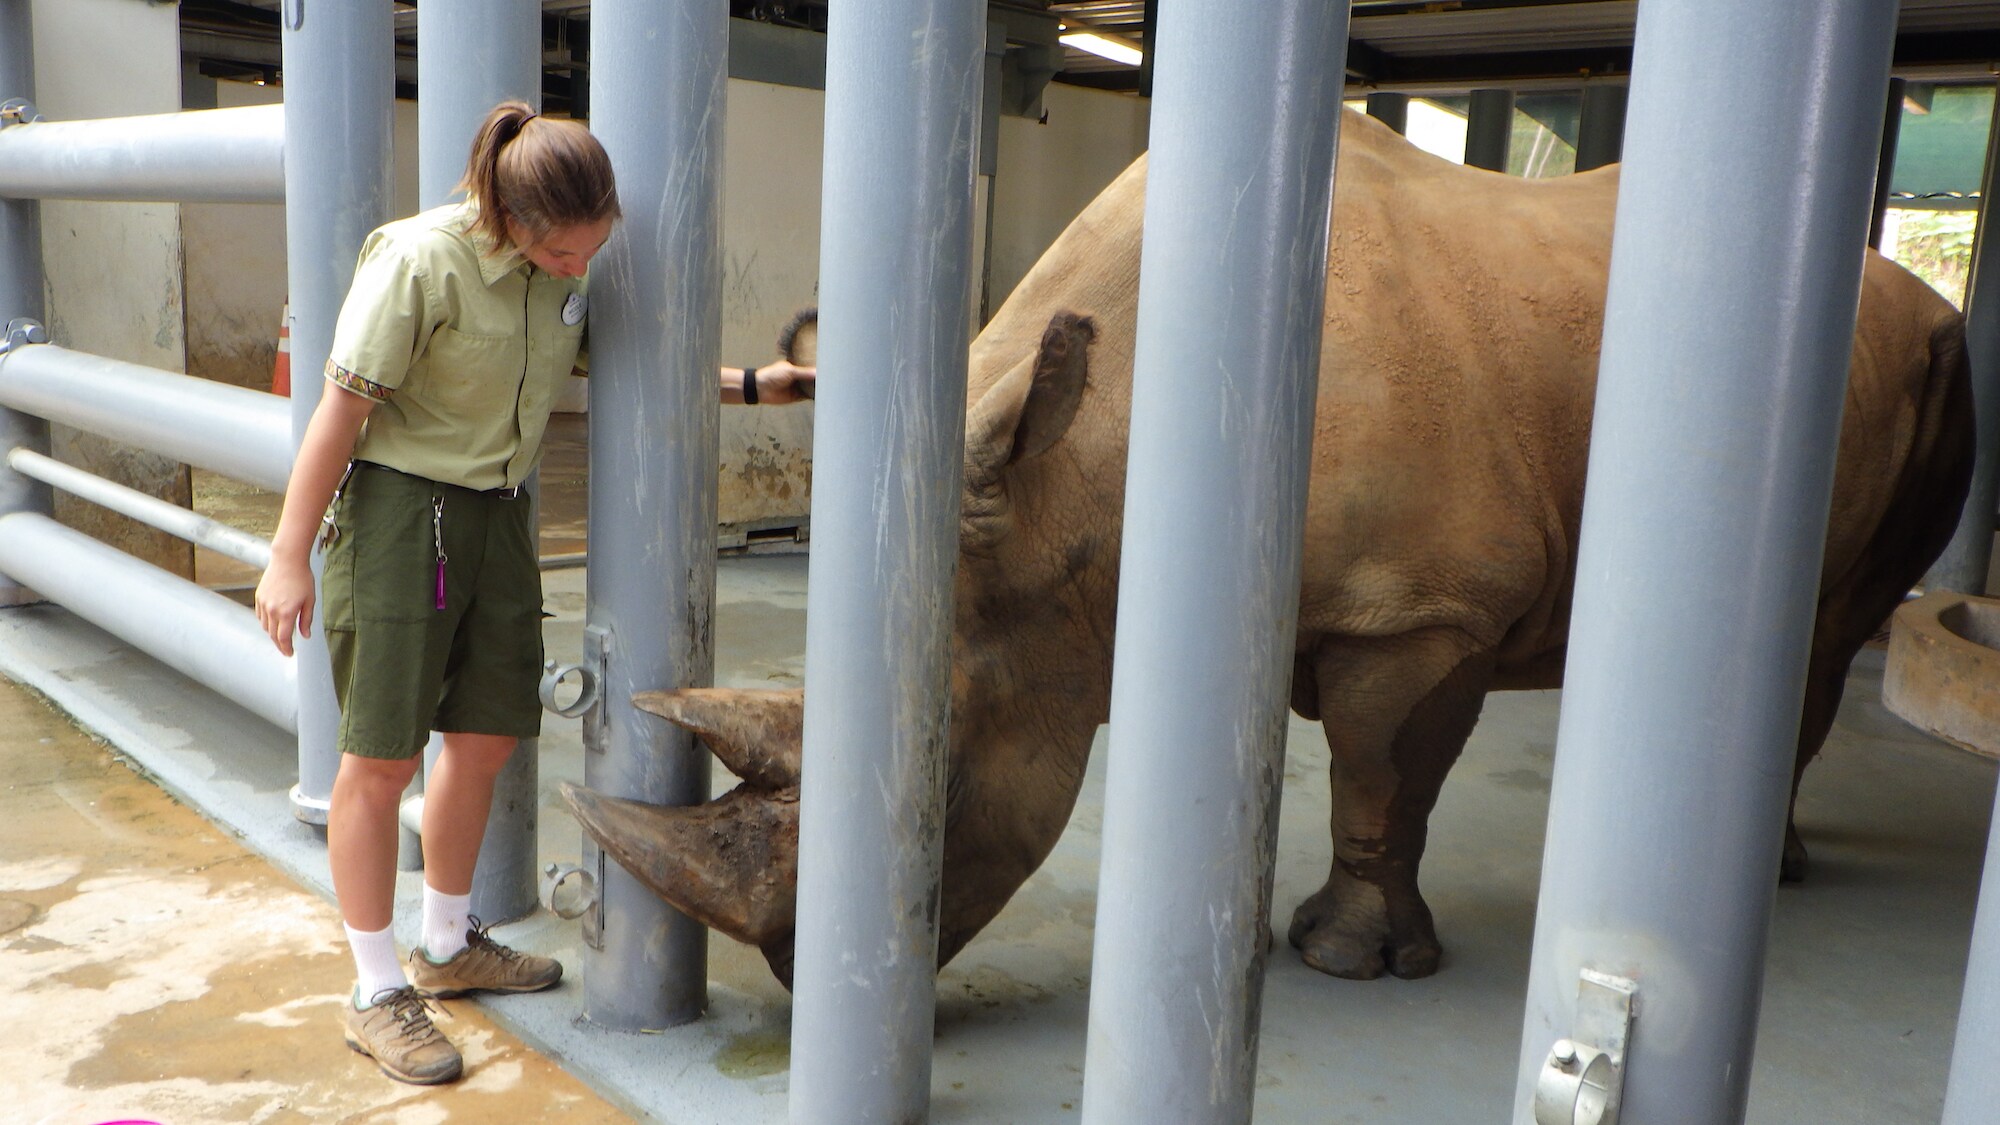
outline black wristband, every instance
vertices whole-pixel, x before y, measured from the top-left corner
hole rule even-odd
[[[758,368],[745,366],[742,370],[742,378],[741,391],[743,404],[754,405],[758,404],[757,381],[756,377]]]

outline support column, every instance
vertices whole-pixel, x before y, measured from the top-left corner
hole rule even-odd
[[[1366,100],[1366,111],[1368,115],[1381,121],[1399,134],[1406,134],[1409,94],[1379,91],[1368,94]]]
[[[464,172],[474,134],[488,112],[500,101],[514,98],[541,109],[541,20],[538,0],[457,0],[418,7],[419,207],[429,208],[448,202]],[[486,832],[475,869],[470,911],[487,924],[522,918],[535,910],[538,825],[538,740],[524,738],[496,779]],[[427,770],[443,747],[435,734],[426,750]],[[531,503],[539,481],[529,480]],[[531,518],[531,526],[539,527],[538,510]]]
[[[1941,1125],[1981,1125],[1991,1119],[1993,1107],[2000,1104],[2000,1069],[1992,1065],[2000,1055],[2000,806],[1991,821],[1986,861],[1959,1011],[1953,1056]]]
[[[365,235],[388,218],[392,196],[393,30],[390,5],[337,3],[326,0],[284,0],[280,11],[287,142],[285,148],[287,253],[291,360],[295,376],[290,398],[295,446],[320,398],[323,382],[319,375],[329,354],[335,324]],[[312,637],[296,640],[299,693],[299,781],[291,796],[295,817],[322,826],[339,760],[336,740],[338,717],[322,630],[315,628]],[[322,564],[315,552],[315,575]]]
[[[1875,180],[1874,202],[1868,240],[1869,247],[1880,250],[1885,231],[1887,209],[1892,191],[1894,169],[1898,153],[1901,123],[1904,115],[1904,101],[1907,84],[1904,79],[1891,77],[1884,113],[1882,138]]]
[[[1581,100],[1575,170],[1581,172],[1620,162],[1625,133],[1628,87],[1606,83],[1595,83],[1584,88]]]
[[[2000,501],[2000,231],[1995,230],[2000,214],[1994,195],[2000,187],[2000,92],[1997,86],[1966,298],[1967,355],[1974,395],[1977,447],[1973,478],[1955,535],[1925,578],[1927,588],[1986,595],[1997,505]]]
[[[613,159],[625,214],[592,272],[589,479],[608,485],[590,489],[586,645],[603,647],[600,702],[585,723],[585,784],[611,796],[664,805],[697,805],[709,796],[709,754],[684,731],[632,707],[633,693],[712,684],[719,428],[721,168],[727,51],[727,6],[642,0],[596,0],[592,23],[595,130]],[[706,929],[669,907],[586,840],[586,862],[599,879],[599,936],[584,954],[585,1013],[593,1023],[628,1030],[660,1028],[693,1020],[706,1008]]]
[[[1163,10],[1141,273],[1098,908],[1082,1118],[1086,1125],[1164,1122],[1235,1125],[1251,1121],[1309,462],[1319,363],[1331,194],[1343,73],[1349,5],[1312,0],[1274,0],[1249,22],[1229,0],[1201,0]],[[1243,121],[1275,122],[1269,129],[1243,129]]]
[[[1506,89],[1479,89],[1471,92],[1466,147],[1464,161],[1466,165],[1505,173],[1515,116],[1515,93]]]
[[[1636,1021],[1625,1060],[1622,1123],[1741,1123],[1743,1119],[1859,291],[1870,195],[1897,8],[1895,0],[1806,7],[1685,0],[1640,9],[1629,130],[1617,216],[1561,719],[1513,1123],[1533,1125],[1536,1083],[1556,1041],[1586,1032],[1577,997],[1584,969],[1636,982]],[[1725,88],[1730,99],[1695,95]]]
[[[5,347],[7,323],[22,317],[45,323],[39,204],[33,200],[0,199],[0,347]],[[31,0],[0,0],[0,104],[15,99],[34,100]],[[0,516],[17,512],[50,513],[52,501],[49,487],[0,463]],[[46,455],[50,448],[47,422],[32,416],[0,408],[0,454],[19,445]],[[36,594],[4,575],[0,575],[0,607],[35,600]],[[14,126],[0,119],[0,131]]]
[[[812,520],[815,552],[809,587],[790,1118],[797,1125],[874,1125],[927,1120],[930,1088],[953,596],[962,480],[975,175],[985,55],[986,5],[982,0],[844,0],[830,9],[825,121],[819,393]]]

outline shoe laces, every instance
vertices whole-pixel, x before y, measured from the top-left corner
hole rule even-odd
[[[509,962],[520,960],[523,954],[491,938],[489,933],[490,927],[483,924],[476,914],[469,917],[468,946]]]
[[[379,990],[371,1000],[371,1007],[386,1007],[399,1026],[399,1036],[405,1038],[413,1045],[421,1045],[439,1034],[430,1017],[431,1011],[442,1011],[433,1004],[430,996],[410,984],[400,988]]]

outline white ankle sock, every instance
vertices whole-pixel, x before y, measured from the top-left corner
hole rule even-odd
[[[357,970],[356,1007],[369,1007],[380,991],[404,988],[408,983],[395,947],[392,926],[373,932],[359,931],[348,925],[346,931]]]
[[[451,958],[466,947],[471,895],[450,895],[437,891],[426,883],[423,889],[423,949],[431,960],[440,963]]]

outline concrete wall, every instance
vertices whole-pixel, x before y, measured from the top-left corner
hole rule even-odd
[[[180,220],[176,205],[47,201],[42,204],[44,266],[49,286],[48,307],[54,342],[74,349],[169,370],[184,369],[184,317]],[[178,8],[123,0],[34,0],[32,8],[38,109],[52,121],[177,111],[180,107]],[[187,468],[172,461],[62,427],[53,427],[52,444],[57,457],[148,493],[186,506],[190,498]],[[193,576],[192,549],[184,542],[56,492],[56,516],[64,522],[184,576]]]

